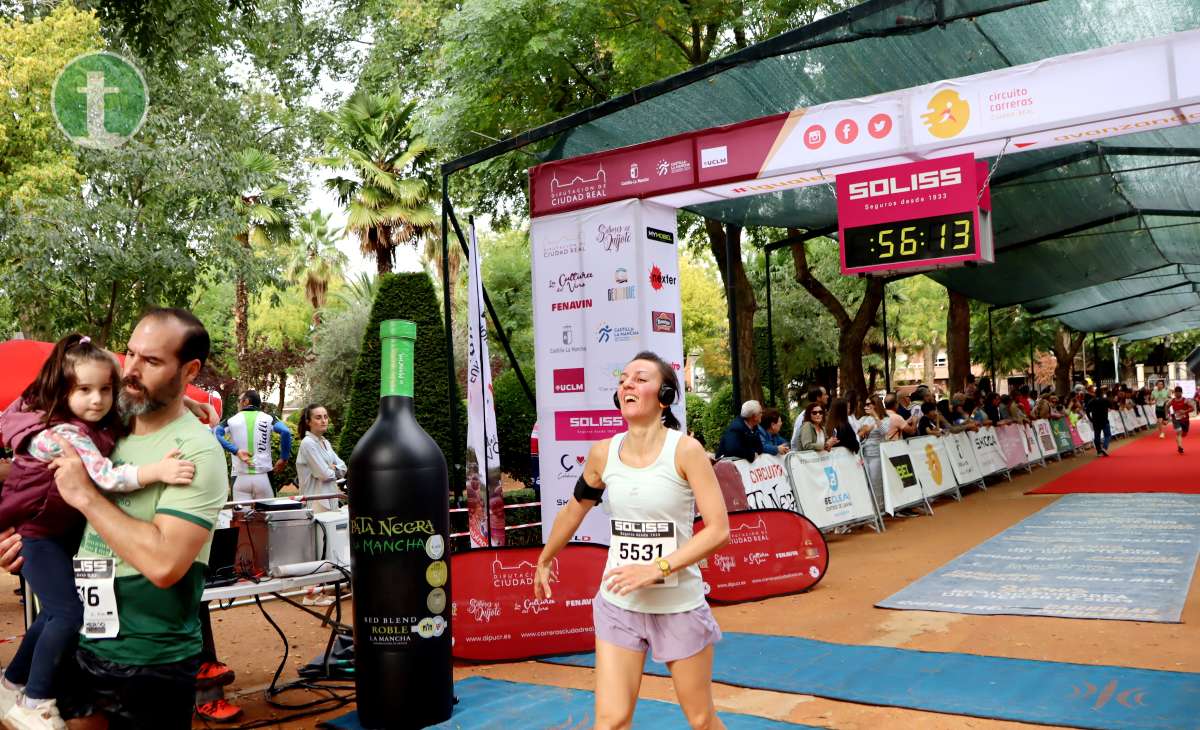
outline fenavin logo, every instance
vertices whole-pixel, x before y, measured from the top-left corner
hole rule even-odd
[[[146,82],[139,69],[129,60],[111,52],[93,52],[78,56],[66,65],[55,80],[51,94],[51,104],[54,118],[65,135],[75,144],[94,149],[109,149],[121,146],[134,136],[144,123],[148,107],[148,94]]]

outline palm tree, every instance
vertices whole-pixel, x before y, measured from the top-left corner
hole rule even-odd
[[[405,104],[396,93],[384,96],[360,92],[353,96],[335,113],[323,115],[333,130],[326,140],[326,156],[317,159],[317,163],[339,171],[349,171],[354,177],[336,175],[325,181],[326,188],[335,193],[339,202],[348,212],[347,229],[359,237],[362,253],[375,256],[379,274],[392,271],[395,246],[402,244],[414,245],[437,230],[436,217],[430,201],[430,185],[418,175],[432,160],[432,148],[425,138],[417,134],[413,127],[414,104]]]
[[[282,175],[284,164],[272,154],[248,147],[238,154],[238,163],[244,187],[234,200],[234,209],[242,224],[242,230],[234,237],[245,248],[248,259],[266,252],[281,250],[290,240],[292,211],[294,206],[294,198],[288,183]],[[235,305],[234,309],[236,353],[239,365],[244,363],[249,347],[248,319],[249,313],[249,296],[246,276],[250,268],[247,262],[239,266],[235,284]]]
[[[295,285],[303,280],[306,297],[313,308],[313,328],[321,323],[320,309],[325,305],[330,281],[336,278],[341,278],[348,263],[348,257],[337,248],[337,237],[330,223],[330,216],[319,211],[314,211],[299,220],[300,245],[293,249],[291,258],[288,264],[288,279]]]

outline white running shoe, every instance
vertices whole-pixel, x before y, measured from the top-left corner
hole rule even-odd
[[[1159,438],[1161,439],[1165,438],[1165,433],[1161,432],[1159,434]]]
[[[22,689],[21,687],[13,689],[5,685],[5,680],[0,679],[0,718],[4,718],[7,714],[18,702],[20,698]]]
[[[35,708],[25,707],[23,697],[4,715],[3,720],[10,730],[68,730],[66,725],[59,713],[54,699],[43,700]]]

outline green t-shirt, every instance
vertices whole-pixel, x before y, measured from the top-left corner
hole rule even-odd
[[[170,515],[209,529],[210,536],[186,574],[173,586],[161,590],[113,552],[103,538],[88,524],[77,557],[115,557],[115,590],[120,621],[119,635],[110,639],[80,639],[80,646],[100,657],[117,663],[139,666],[174,662],[196,655],[202,649],[198,613],[214,523],[227,497],[229,487],[224,453],[215,436],[190,413],[186,413],[152,434],[128,436],[121,440],[110,457],[114,464],[149,464],[162,459],[171,449],[179,448],[183,458],[196,464],[196,472],[191,486],[152,485],[134,492],[109,496],[130,517],[149,522],[158,514]]]
[[[1151,395],[1157,407],[1163,407],[1173,397],[1170,391],[1166,389],[1156,389],[1152,391]]]

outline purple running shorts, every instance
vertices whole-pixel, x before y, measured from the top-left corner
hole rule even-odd
[[[649,648],[654,661],[665,663],[687,658],[696,654],[720,640],[722,635],[707,603],[689,611],[678,613],[658,614],[637,612],[614,606],[597,593],[593,601],[593,614],[596,638],[632,651],[645,652]]]

